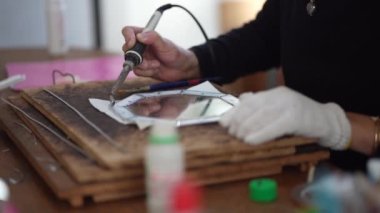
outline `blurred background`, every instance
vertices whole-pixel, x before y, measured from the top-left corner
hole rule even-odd
[[[183,0],[102,0],[62,0],[66,4],[65,15],[65,33],[69,47],[74,48],[100,48],[106,51],[120,52],[123,41],[121,34],[122,27],[126,25],[144,26],[155,9],[166,3],[180,4],[190,10],[198,19],[210,37],[215,36],[256,16],[257,11],[261,9],[264,0]],[[46,14],[46,0],[1,0],[0,15],[0,48],[44,47],[47,43]],[[177,8],[166,11],[157,28],[160,33],[165,36],[184,46],[188,47],[200,43],[204,41],[203,37],[195,23],[188,14]]]
[[[111,53],[122,54],[121,48],[124,42],[121,32],[122,27],[128,25],[141,26],[145,25],[155,9],[166,3],[179,4],[190,10],[202,25],[209,37],[214,37],[256,17],[257,13],[262,7],[264,0],[176,0],[169,1],[165,0],[32,0],[0,0],[0,49],[27,48],[46,48],[48,39],[47,18],[47,1],[59,2],[64,4],[64,31],[66,43],[70,49],[77,49],[100,50]],[[185,47],[189,47],[204,42],[204,39],[199,28],[187,13],[178,8],[174,8],[165,12],[156,29],[162,35]],[[249,90],[255,90],[268,83],[260,80],[252,87],[252,79],[248,81],[250,86]],[[260,73],[255,75],[259,79],[269,74]],[[239,87],[246,87],[244,82],[238,82]],[[276,79],[272,77],[269,84],[273,84]]]

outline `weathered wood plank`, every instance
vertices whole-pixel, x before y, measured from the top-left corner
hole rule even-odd
[[[32,90],[23,92],[23,96],[28,102],[34,106],[74,141],[93,155],[99,163],[110,168],[119,168],[126,166],[135,165],[141,161],[144,150],[147,140],[147,130],[142,131],[138,131],[134,125],[122,125],[111,119],[107,116],[99,112],[90,105],[88,101],[88,97],[101,98],[107,98],[108,87],[102,84],[90,83],[86,84],[58,86],[50,89],[52,91],[77,109],[85,116],[116,141],[128,151],[126,153],[119,150],[105,140],[106,139],[94,130],[65,105],[46,92],[41,90]],[[245,144],[227,133],[226,129],[216,124],[199,125],[182,127],[180,128],[181,142],[184,146],[189,157],[205,155],[209,156],[223,154],[254,151],[261,149],[278,148],[313,143],[315,140],[297,137],[284,138],[279,141],[271,142],[256,146]],[[130,86],[143,85],[143,83],[134,81],[129,84]]]
[[[56,136],[44,128],[27,118],[22,114],[16,111],[18,115],[29,128],[35,133],[39,140],[49,151],[56,158],[61,162],[64,167],[76,181],[83,183],[114,180],[130,177],[141,177],[143,174],[143,169],[141,164],[121,169],[110,169],[101,166],[92,160],[80,154],[62,141]],[[51,129],[65,137],[67,137],[48,120],[21,98],[16,98],[16,97],[9,100],[14,104],[25,112],[30,116],[49,127]]]
[[[49,94],[40,89],[24,91],[22,97],[11,98],[12,102],[33,117],[65,135],[96,158],[96,162],[89,160],[74,151],[49,132],[37,125],[21,114],[17,115],[7,106],[0,104],[0,119],[6,131],[47,184],[60,199],[66,200],[76,207],[82,205],[84,197],[91,197],[96,202],[123,198],[140,195],[144,193],[143,155],[147,141],[148,130],[140,131],[133,125],[122,125],[114,121],[90,106],[88,97],[107,99],[111,84],[95,82],[77,85],[64,85],[48,88],[76,108],[115,140],[126,148],[129,152],[124,153],[105,141],[105,139],[90,127],[68,108]],[[309,163],[316,163],[329,157],[329,152],[324,150],[314,150],[300,153],[297,148],[315,144],[315,139],[296,137],[285,137],[257,146],[248,145],[229,135],[226,130],[217,124],[205,124],[203,125],[180,127],[181,143],[185,146],[187,173],[201,184],[206,185],[238,180],[280,173],[285,166]],[[128,87],[140,86],[147,83],[144,79],[131,82]],[[46,166],[46,162],[61,165],[61,169],[51,170]],[[25,123],[30,130],[20,128]]]
[[[113,192],[116,190],[123,190],[127,191],[143,188],[143,182],[142,178],[128,178],[111,182],[109,181],[89,183],[90,184],[80,184],[73,179],[64,169],[51,170],[46,164],[47,161],[49,164],[60,165],[60,164],[46,149],[38,140],[34,134],[24,128],[20,127],[21,121],[9,107],[1,103],[0,106],[0,119],[3,129],[22,152],[31,164],[41,176],[58,198],[68,200],[74,197],[83,197],[90,196],[94,194],[107,193]]]

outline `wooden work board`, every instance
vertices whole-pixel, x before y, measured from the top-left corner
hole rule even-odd
[[[90,197],[97,202],[144,194],[143,154],[147,139],[147,130],[141,132],[133,125],[122,125],[114,121],[90,106],[88,98],[94,98],[107,99],[111,83],[104,82],[73,85],[57,86],[48,89],[72,105],[118,142],[127,148],[127,152],[122,152],[106,141],[66,107],[43,90],[32,90],[23,92],[22,97],[18,96],[8,99],[16,106],[32,117],[63,135],[65,135],[89,153],[91,160],[79,154],[54,135],[31,120],[25,115],[16,110],[12,111],[9,106],[2,104],[0,119],[7,132],[21,150],[58,197],[68,201],[74,206],[82,206],[84,197]],[[258,146],[247,145],[227,134],[226,130],[216,124],[201,125],[184,127],[179,128],[181,139],[186,151],[186,160],[187,174],[197,180],[201,184],[207,185],[280,173],[283,167],[289,165],[314,164],[329,157],[329,152],[314,145],[314,140],[300,137],[286,137]],[[46,162],[53,162],[62,167],[58,171],[53,171],[46,166]],[[129,87],[141,86],[147,83],[144,79],[127,83]],[[31,145],[30,141],[37,141],[38,146]],[[27,126],[20,129],[20,124]]]
[[[120,149],[107,141],[104,137],[92,128],[74,112],[61,102],[44,90],[34,90],[24,91],[22,95],[28,102],[36,108],[50,120],[70,138],[93,156],[100,165],[114,169],[143,163],[141,160],[144,152],[144,148],[147,142],[148,130],[139,131],[135,125],[122,125],[97,110],[91,106],[88,100],[90,98],[108,99],[109,85],[102,83],[89,83],[74,86],[70,85],[60,86],[49,88],[49,90],[67,102],[80,112],[93,123],[109,135],[122,149]],[[263,145],[253,146],[243,143],[234,137],[229,135],[223,127],[213,124],[202,124],[204,125],[186,126],[180,128],[181,141],[185,148],[188,157],[211,157],[215,155],[230,154],[242,152],[257,151],[262,149],[286,147],[290,145],[294,146],[314,142],[311,140],[302,140],[296,139],[280,143],[267,143]],[[127,85],[133,87],[137,87],[143,85],[139,82],[133,82]],[[188,167],[192,167],[191,161],[187,163]],[[196,166],[209,166],[206,164],[199,164]]]
[[[131,179],[125,180],[110,181],[101,183],[97,182],[82,184],[74,179],[65,168],[63,163],[50,152],[29,127],[24,124],[11,108],[3,103],[0,103],[0,117],[2,128],[8,135],[14,143],[21,151],[29,162],[43,179],[56,196],[61,199],[66,200],[73,206],[83,206],[84,198],[91,197],[96,200],[98,196],[103,197],[109,195],[109,194],[114,195],[116,191],[123,192],[124,197],[140,195],[142,194],[143,180],[140,178],[136,178],[133,182]],[[76,161],[71,167],[78,163],[80,164],[80,161]],[[89,171],[89,169],[84,166],[84,170]]]

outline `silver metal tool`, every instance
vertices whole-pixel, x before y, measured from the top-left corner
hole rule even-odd
[[[125,61],[123,64],[123,68],[118,78],[113,86],[111,90],[110,97],[111,106],[115,104],[115,96],[117,91],[121,86],[125,80],[131,70],[136,66],[142,63],[143,59],[143,53],[146,47],[146,45],[141,43],[137,41],[134,47],[129,50],[125,53]],[[146,26],[143,31],[144,32],[154,30],[158,23],[164,11],[164,10],[168,9],[167,6],[165,7],[161,7],[156,10],[148,22]]]

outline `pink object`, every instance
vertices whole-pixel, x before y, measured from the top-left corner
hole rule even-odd
[[[17,208],[12,204],[8,202],[6,202],[2,211],[2,213],[17,213],[19,212]]]
[[[195,185],[194,183],[189,180],[185,179],[179,183],[178,184],[173,190],[173,195],[171,205],[172,203],[171,213],[200,213],[202,209],[202,191],[200,187]]]
[[[123,62],[123,56],[102,56],[102,57],[82,59],[63,59],[50,61],[32,62],[24,62],[10,63],[6,64],[6,69],[8,76],[11,76],[19,74],[26,74],[26,80],[16,84],[10,88],[18,90],[29,88],[35,88],[53,85],[53,70],[58,70],[63,73],[67,73],[73,75],[77,83],[91,81],[99,81],[116,80],[121,71]],[[55,73],[56,84],[65,83],[71,83],[72,81],[71,77]],[[131,71],[128,77],[129,78],[134,76]]]

